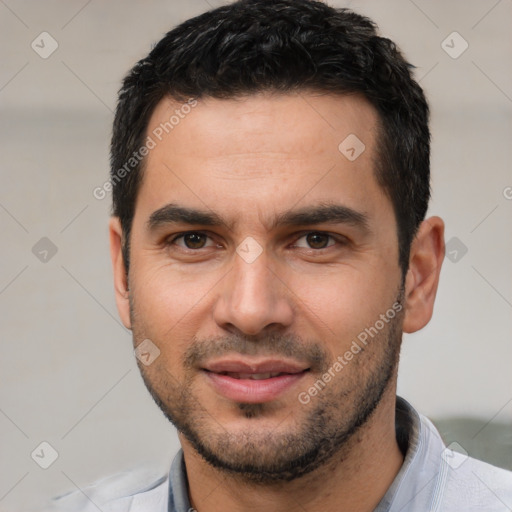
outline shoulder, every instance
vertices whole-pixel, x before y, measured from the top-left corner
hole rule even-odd
[[[443,454],[443,461],[441,473],[445,473],[444,477],[445,481],[443,501],[447,510],[455,510],[497,512],[510,511],[512,506],[512,472],[447,449]]]
[[[97,512],[99,508],[103,512],[165,512],[167,507],[169,484],[168,475],[163,475],[153,468],[147,467],[139,467],[129,470],[123,471],[107,477],[100,479],[89,485],[56,497],[52,501],[48,509],[49,512]]]
[[[406,427],[408,447],[406,458],[408,466],[402,468],[404,474],[394,501],[397,510],[409,510],[407,504],[414,502],[415,510],[428,510],[432,512],[510,512],[512,508],[512,472],[475,459],[466,452],[460,453],[451,449],[456,443],[446,446],[438,430],[430,420],[413,409],[408,403],[401,399],[398,404],[403,416],[407,416],[409,423],[404,423]]]

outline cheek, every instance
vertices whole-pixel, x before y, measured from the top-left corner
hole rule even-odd
[[[133,326],[133,333],[138,343],[147,338],[153,341],[160,349],[159,361],[167,367],[178,368],[181,363],[181,358],[198,332],[202,325],[209,322],[212,315],[212,299],[221,274],[204,272],[196,275],[184,275],[168,266],[139,269],[135,277],[132,290],[135,312],[135,317],[132,322]]]
[[[150,318],[158,321],[157,325],[161,325],[168,329],[181,319],[186,320],[188,315],[193,313],[195,308],[200,307],[202,303],[208,300],[210,293],[214,292],[216,284],[221,276],[217,273],[205,272],[184,273],[170,265],[149,266],[140,270],[135,280],[135,286],[139,309],[143,314],[143,318]]]
[[[343,269],[338,268],[328,275],[321,277],[309,278],[303,276],[295,282],[292,288],[297,297],[298,315],[308,318],[312,336],[317,339],[322,339],[330,345],[331,351],[338,353],[349,345],[354,338],[367,327],[375,324],[376,320],[391,307],[396,297],[394,290],[395,283],[388,282],[373,275],[369,277],[368,272],[358,271],[353,268]]]

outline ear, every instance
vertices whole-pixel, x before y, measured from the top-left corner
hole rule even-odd
[[[415,332],[426,326],[432,317],[434,302],[438,285],[441,268],[445,253],[444,232],[444,221],[438,217],[431,217],[421,223],[417,234],[412,243],[409,260],[409,268],[406,276],[405,289],[405,313],[403,327],[403,331],[407,333]]]
[[[122,255],[122,229],[119,217],[111,217],[109,224],[110,251],[113,269],[115,295],[118,312],[123,323],[126,328],[131,329],[129,301],[128,278]]]

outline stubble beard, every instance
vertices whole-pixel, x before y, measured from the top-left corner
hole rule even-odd
[[[188,441],[204,460],[215,468],[247,482],[266,485],[292,481],[321,467],[336,457],[340,461],[347,456],[356,433],[368,422],[388,389],[395,384],[402,334],[403,312],[398,314],[342,369],[340,373],[305,406],[298,401],[292,414],[293,427],[258,430],[258,422],[271,414],[277,403],[236,404],[241,417],[252,423],[243,431],[231,432],[215,418],[215,411],[208,410],[201,402],[201,397],[195,396],[192,390],[193,375],[180,382],[162,365],[150,370],[138,361],[142,377],[149,392],[166,417]],[[184,366],[205,354],[222,353],[228,347],[242,354],[261,353],[261,341],[254,343],[231,335],[219,341],[207,340],[192,342],[183,361]],[[309,343],[304,350],[317,369],[315,381],[333,364],[320,343]],[[292,355],[298,338],[274,335],[266,346],[275,348],[270,354]],[[135,307],[130,298],[134,344],[140,343],[146,336],[136,323]],[[403,296],[402,290],[396,299],[400,303]],[[287,424],[288,416],[281,423]]]

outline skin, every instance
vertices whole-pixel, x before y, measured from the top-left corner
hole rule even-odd
[[[375,180],[374,169],[377,114],[371,105],[358,95],[340,96],[303,92],[299,94],[260,94],[234,100],[204,99],[148,154],[144,178],[138,195],[131,235],[131,264],[127,277],[121,253],[122,230],[117,217],[110,220],[110,239],[117,305],[123,324],[132,330],[135,345],[148,338],[160,349],[160,355],[150,366],[139,365],[147,387],[166,415],[177,423],[186,464],[191,503],[199,512],[260,510],[285,511],[292,509],[373,511],[398,472],[404,459],[395,439],[396,368],[402,332],[415,332],[427,324],[431,317],[444,253],[444,223],[438,216],[423,221],[413,242],[402,297],[396,222],[391,202]],[[309,366],[310,370],[276,399],[263,403],[237,403],[214,390],[201,365],[219,355],[239,354],[258,360],[273,355]],[[301,474],[284,474],[258,480],[254,471],[233,471],[207,461],[199,454],[191,432],[226,466],[239,461],[246,468],[269,468],[274,460],[283,464],[301,453],[302,445],[319,443],[322,428],[328,440],[341,430],[348,435],[327,447],[324,456]],[[298,393],[309,389],[364,330],[374,324],[398,299],[404,308],[306,405],[297,400]],[[278,214],[323,203],[342,205],[366,216],[367,227],[331,221],[297,226],[275,224]],[[151,214],[169,203],[216,213],[225,223],[213,226],[180,222],[147,229]],[[181,105],[167,97],[156,107],[148,126],[148,135]],[[351,133],[365,143],[365,151],[354,161],[349,161],[337,147]],[[235,251],[246,238],[251,236],[263,250],[250,264]],[[371,394],[376,402],[359,428],[351,428]],[[191,239],[198,244],[188,249],[180,233],[197,230],[208,236]],[[310,239],[308,232],[333,235]]]

